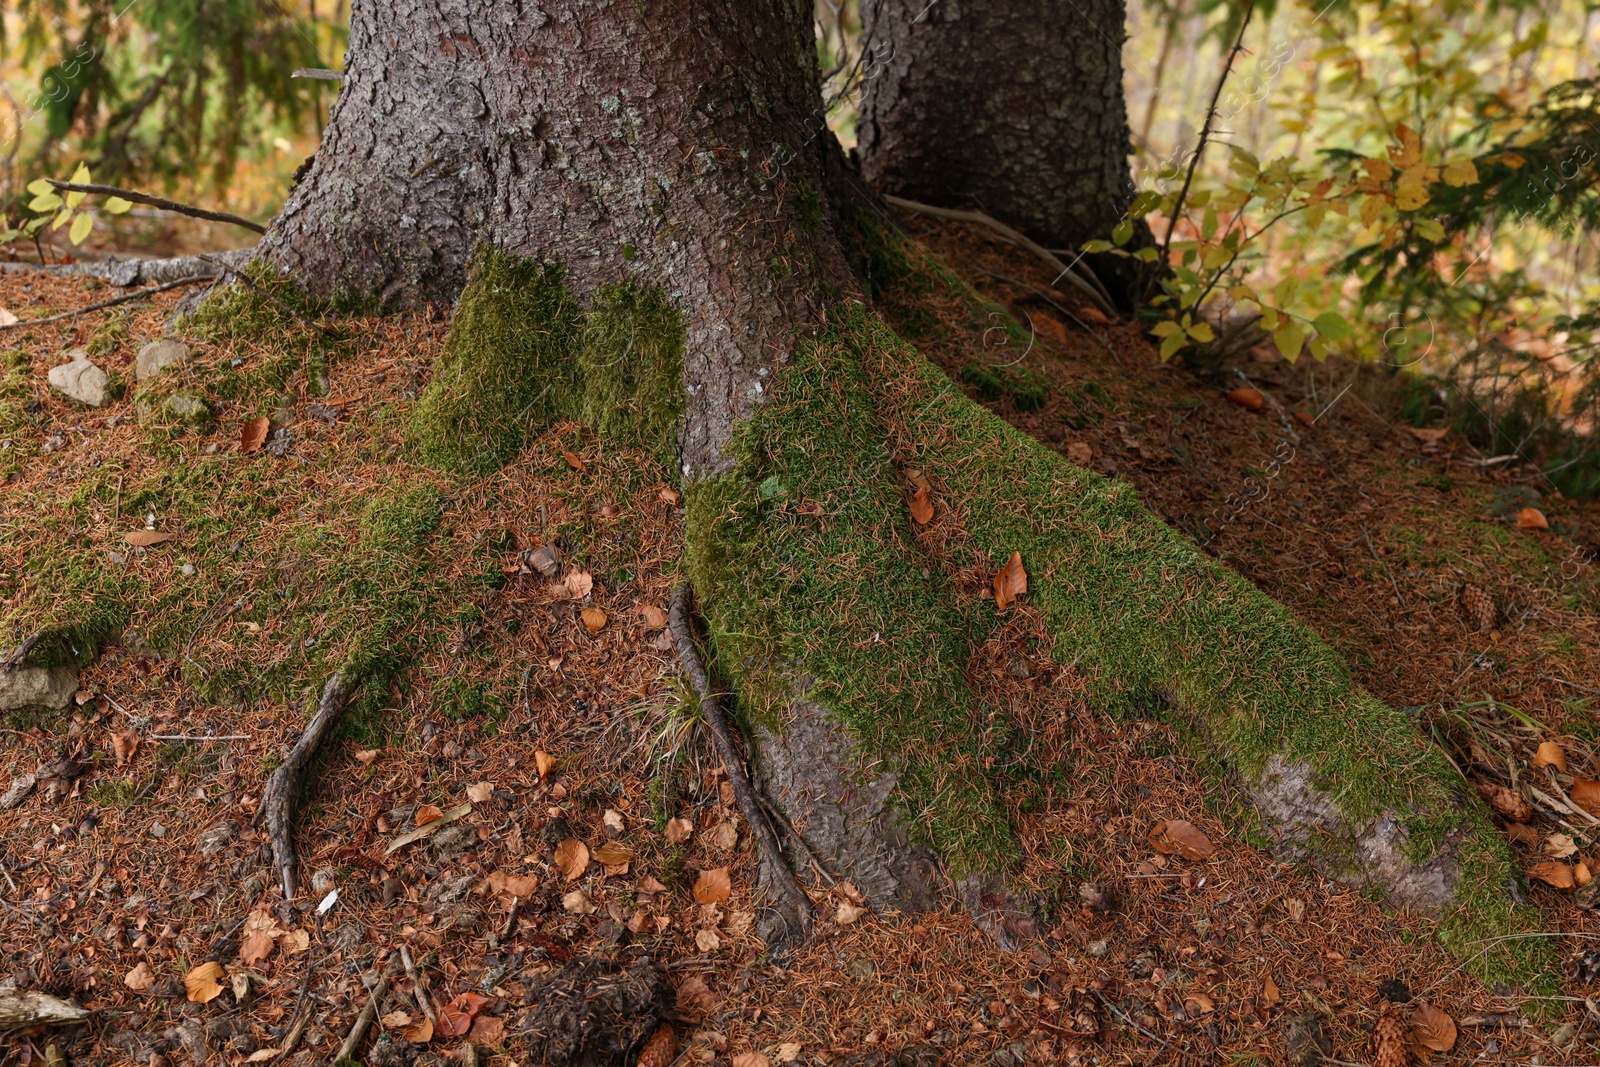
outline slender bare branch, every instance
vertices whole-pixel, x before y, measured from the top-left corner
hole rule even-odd
[[[94,195],[116,196],[129,201],[204,220],[227,223],[251,230],[259,234],[266,234],[266,228],[260,224],[230,213],[213,211],[146,193],[98,183],[77,183],[49,180],[49,184],[59,191],[84,193]]]

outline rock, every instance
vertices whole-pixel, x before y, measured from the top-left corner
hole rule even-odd
[[[205,831],[199,838],[198,849],[202,855],[213,855],[225,848],[239,837],[240,829],[235,821],[225,820]]]
[[[24,774],[13,779],[12,783],[4,794],[0,796],[0,811],[7,811],[18,807],[34,790],[36,783],[36,777],[32,774]]]
[[[439,905],[455,903],[465,897],[475,881],[473,874],[465,874],[433,883],[424,894],[425,899],[432,901]]]
[[[151,837],[158,839],[164,838],[167,832],[166,826],[158,821],[150,824],[148,831]]]
[[[441,862],[452,862],[475,849],[480,844],[475,827],[459,825],[447,827],[432,838],[432,847],[435,855]]]
[[[91,361],[85,349],[72,349],[68,354],[69,362],[51,368],[48,374],[49,385],[69,398],[93,408],[98,408],[110,402],[109,378],[106,372]]]
[[[142,381],[157,375],[166,367],[186,360],[190,354],[189,346],[177,341],[164,339],[149,343],[140,350],[135,360],[135,372],[137,380]]]
[[[66,709],[78,687],[76,670],[62,666],[52,668],[21,666],[8,670],[0,669],[0,712],[30,707],[41,707],[57,710]]]
[[[206,403],[197,397],[186,394],[175,394],[166,399],[162,406],[163,413],[173,420],[195,426],[201,425],[210,418],[211,412]]]
[[[480,911],[467,907],[463,907],[456,911],[447,927],[465,933],[475,932],[479,927],[482,921],[482,915]]]
[[[188,1019],[177,1027],[176,1036],[193,1063],[199,1065],[207,1063],[210,1059],[210,1050],[203,1030],[200,1025]]]
[[[321,868],[314,872],[312,879],[312,888],[315,895],[324,896],[334,888],[336,883],[335,874],[331,868]]]

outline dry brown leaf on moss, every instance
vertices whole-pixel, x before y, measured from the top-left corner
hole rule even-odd
[[[251,454],[259,450],[265,442],[270,428],[270,420],[264,416],[241,423],[240,436],[240,450],[242,454]]]
[[[1449,1052],[1457,1040],[1457,1025],[1449,1014],[1427,1002],[1418,1003],[1411,1016],[1411,1028],[1414,1039],[1424,1047],[1437,1052]]]
[[[587,469],[583,459],[570,450],[562,449],[562,456],[570,467],[577,471],[586,473]]]
[[[693,893],[697,902],[703,905],[717,904],[727,900],[731,893],[731,881],[728,867],[720,867],[702,872],[694,885]]]
[[[1006,565],[993,578],[993,592],[997,610],[1003,611],[1019,596],[1027,592],[1027,576],[1019,551],[1013,551]]]
[[[1567,770],[1567,763],[1564,751],[1560,745],[1551,741],[1544,741],[1539,745],[1532,762],[1534,767],[1539,768],[1547,766],[1552,766],[1564,774]]]
[[[1151,846],[1161,852],[1180,855],[1189,860],[1198,861],[1208,858],[1215,853],[1216,847],[1203,831],[1186,820],[1168,820],[1157,824],[1151,831],[1148,839]]]
[[[172,534],[148,530],[130,531],[122,536],[125,542],[135,547],[147,547],[172,540]]]
[[[1575,779],[1568,795],[1570,799],[1591,814],[1600,813],[1600,780]]]
[[[209,961],[192,969],[185,977],[184,982],[187,1000],[194,1003],[208,1003],[222,993],[224,988],[222,981],[226,976],[221,964],[215,961]]]
[[[590,861],[590,853],[588,847],[581,841],[575,838],[566,838],[557,845],[554,854],[554,863],[568,882],[574,881],[583,875]]]
[[[603,610],[594,607],[584,608],[581,614],[581,620],[586,630],[591,634],[596,634],[607,625],[608,617]]]
[[[1532,507],[1525,507],[1518,512],[1517,526],[1522,529],[1528,529],[1549,530],[1549,525],[1547,518],[1540,509]]]
[[[932,521],[934,514],[934,507],[929,498],[928,488],[924,486],[917,488],[910,501],[910,510],[913,520],[920,525],[925,525]]]
[[[1547,861],[1532,865],[1527,871],[1527,875],[1559,889],[1569,889],[1574,888],[1576,881],[1573,868],[1567,864],[1553,861]]]

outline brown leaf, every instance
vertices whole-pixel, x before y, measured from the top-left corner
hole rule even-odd
[[[1066,454],[1069,462],[1081,467],[1087,467],[1093,460],[1093,447],[1087,443],[1074,441],[1067,445]]]
[[[587,915],[594,914],[597,908],[592,899],[581,889],[574,889],[563,896],[562,901],[563,906],[567,911],[580,915]]]
[[[671,1067],[677,1057],[677,1041],[675,1031],[669,1022],[661,1022],[651,1034],[640,1053],[635,1067]]]
[[[581,620],[586,630],[591,634],[596,634],[607,625],[608,617],[603,610],[594,607],[584,608],[581,614]]]
[[[1564,751],[1560,745],[1551,741],[1543,741],[1538,747],[1533,760],[1533,766],[1537,768],[1551,765],[1564,774],[1567,770],[1567,763]]]
[[[1572,889],[1576,884],[1575,874],[1572,867],[1564,863],[1552,861],[1546,861],[1532,865],[1527,872],[1528,876],[1539,880],[1559,889]]]
[[[222,993],[224,988],[221,981],[226,976],[222,966],[217,961],[208,961],[191,970],[185,977],[184,984],[188,1001],[195,1003],[208,1003]]]
[[[1197,861],[1206,859],[1216,851],[1216,847],[1202,830],[1185,820],[1171,820],[1159,823],[1151,832],[1148,839],[1151,846],[1161,852],[1180,855],[1187,859]]]
[[[466,793],[470,801],[476,804],[486,803],[491,799],[494,788],[493,783],[486,781],[481,781],[467,786]]]
[[[1227,397],[1233,403],[1252,411],[1261,411],[1265,405],[1265,399],[1262,393],[1256,389],[1245,387],[1239,387],[1228,392]]]
[[[731,892],[731,881],[728,867],[722,867],[703,871],[695,883],[693,891],[696,901],[703,905],[717,904],[727,900]]]
[[[934,507],[929,498],[928,488],[924,487],[918,487],[910,500],[910,510],[913,520],[920,525],[925,525],[932,521],[935,513]]]
[[[479,1015],[472,1024],[468,1034],[469,1041],[479,1045],[498,1047],[504,1044],[504,1021],[499,1017],[487,1015]]]
[[[659,498],[664,502],[676,507],[681,502],[682,497],[680,492],[676,489],[669,486],[661,489],[658,494]]]
[[[1060,344],[1066,344],[1068,339],[1067,331],[1064,324],[1050,316],[1041,313],[1037,313],[1032,316],[1033,324],[1037,333]]]
[[[583,842],[575,838],[566,838],[555,847],[554,863],[568,882],[574,881],[583,875],[590,861],[589,849]]]
[[[653,876],[645,875],[639,882],[637,886],[636,892],[653,894],[666,891],[666,886]]]
[[[417,807],[414,818],[414,822],[417,827],[421,827],[439,819],[443,816],[442,809],[430,804],[422,804]]]
[[[853,923],[866,913],[867,909],[845,900],[838,905],[835,915],[835,922],[841,926]]]
[[[497,870],[489,875],[487,882],[491,892],[501,895],[523,898],[531,897],[536,891],[540,883],[537,876],[531,875],[515,874],[501,870]]]
[[[436,1033],[443,1037],[456,1037],[467,1033],[476,1015],[490,1002],[490,998],[470,992],[461,994],[445,1005],[440,1005],[437,1012],[438,1022]]]
[[[124,541],[130,545],[137,547],[148,547],[171,540],[172,534],[148,530],[139,530],[123,534]]]
[[[1456,1024],[1450,1015],[1433,1005],[1424,1002],[1418,1004],[1411,1016],[1412,1035],[1419,1044],[1434,1051],[1445,1052],[1451,1050],[1456,1042],[1457,1034]]]
[[[680,844],[690,838],[694,831],[693,823],[683,818],[673,818],[668,821],[665,830],[665,836],[668,844]]]
[[[1539,508],[1525,507],[1518,512],[1517,527],[1524,529],[1530,529],[1549,530],[1549,525],[1547,518]]]
[[[432,1020],[424,1016],[413,1025],[408,1027],[402,1031],[401,1036],[407,1041],[419,1044],[425,1044],[432,1040],[435,1030]]]
[[[379,1021],[386,1030],[397,1030],[411,1025],[412,1019],[408,1013],[396,1010],[380,1017]]]
[[[634,857],[632,850],[617,842],[608,842],[596,848],[593,852],[593,859],[609,867],[628,864]]]
[[[1281,1002],[1282,997],[1280,989],[1270,974],[1265,977],[1263,984],[1263,999],[1270,1005],[1276,1005]]]
[[[1507,826],[1506,831],[1508,838],[1515,843],[1532,847],[1540,845],[1542,838],[1538,830],[1525,824],[1514,823]]]
[[[1004,611],[1012,601],[1027,591],[1027,576],[1019,551],[1013,551],[1006,565],[993,577],[993,590],[997,610]]]
[[[1532,817],[1533,811],[1531,804],[1517,792],[1495,783],[1481,782],[1476,785],[1479,792],[1495,812],[1508,821],[1517,823],[1526,822]]]
[[[241,424],[240,433],[240,452],[247,455],[253,453],[262,447],[267,437],[270,427],[270,420],[265,417],[260,417]]]
[[[582,458],[569,450],[563,449],[562,454],[564,459],[571,468],[580,472],[586,472],[587,468]]]
[[[1577,854],[1578,848],[1573,838],[1569,835],[1561,833],[1552,833],[1544,842],[1543,851],[1554,859],[1565,859]]]
[[[132,758],[136,753],[139,743],[139,736],[132,728],[113,733],[112,738],[113,751],[117,762],[121,764]]]
[[[536,750],[534,757],[538,774],[541,780],[546,779],[553,770],[556,762],[555,757],[542,750]]]
[[[1569,796],[1572,801],[1592,814],[1600,813],[1600,780],[1575,779],[1569,791]]]
[[[1096,307],[1092,305],[1083,305],[1078,309],[1081,314],[1100,325],[1110,325],[1111,319],[1104,313]]]
[[[715,929],[701,929],[695,932],[695,943],[698,950],[703,953],[713,952],[721,948],[721,940]]]
[[[1197,991],[1192,991],[1185,996],[1184,1005],[1187,1014],[1206,1014],[1215,1010],[1215,1003],[1207,994]]]
[[[770,1067],[770,1061],[765,1054],[755,1051],[750,1051],[737,1054],[732,1057],[732,1067]]]
[[[1580,858],[1573,868],[1575,885],[1580,888],[1586,885],[1593,879],[1593,875],[1585,861]]]
[[[126,987],[136,992],[147,992],[153,987],[154,976],[146,961],[140,961],[124,976],[123,980]]]
[[[648,629],[658,630],[665,628],[669,621],[668,613],[656,605],[650,604],[644,604],[638,609],[643,618]]]
[[[591,573],[585,570],[573,570],[567,574],[564,583],[569,595],[573,599],[582,600],[591,594],[593,586],[593,578]]]
[[[246,918],[240,950],[240,960],[248,967],[268,957],[276,946],[276,937],[283,932],[271,913],[263,909],[256,909]]]
[[[704,981],[700,978],[691,976],[687,978],[677,987],[676,1005],[678,1012],[693,1016],[710,1016],[716,1009],[716,999]]]

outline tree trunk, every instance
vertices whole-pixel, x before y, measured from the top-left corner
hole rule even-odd
[[[930,4],[923,0],[862,0],[864,50],[869,58],[859,122],[859,147],[863,176],[883,192],[939,206],[982,209],[1050,248],[1075,248],[1086,239],[1107,237],[1131,200],[1130,147],[1122,85],[1121,55],[1125,15],[1124,0],[1008,0]]]
[[[1257,800],[1262,832],[1282,851],[1447,915],[1460,937],[1489,936],[1513,925],[1501,886],[1514,875],[1478,804],[1401,716],[1357,690],[1329,650],[1282,609],[1153,518],[1126,487],[1071,466],[977,406],[872,315],[848,266],[832,189],[840,159],[822,118],[808,3],[801,0],[641,1],[355,0],[346,81],[316,158],[261,245],[272,261],[314,294],[366,290],[400,305],[457,300],[450,340],[414,416],[425,455],[465,467],[514,460],[526,436],[557,418],[584,418],[610,440],[653,448],[686,489],[685,571],[693,581],[754,759],[755,780],[803,846],[792,853],[858,885],[876,908],[925,908],[946,878],[1002,940],[1031,933],[1030,910],[1008,897],[1001,878],[1021,858],[1007,796],[1024,774],[1046,781],[1029,729],[986,693],[979,651],[1025,625],[1040,628],[1039,656],[1088,679],[1103,704],[1131,708],[1164,701]],[[1038,109],[1036,169],[1048,170],[1061,147],[1044,133],[1068,129],[1094,159],[1058,205],[1052,226],[1087,226],[1106,219],[1126,141],[1110,45],[1089,102],[1062,88],[1077,123],[1034,81],[1007,106]],[[861,222],[876,282],[916,269],[896,238]],[[1029,573],[1026,601],[1007,609],[980,595],[1013,552]],[[915,477],[929,484],[940,516],[928,528],[912,525],[905,503]],[[776,945],[798,934],[797,916],[770,912],[762,929]],[[994,310],[958,286],[950,298],[989,316]],[[991,130],[994,146],[1024,147]]]

